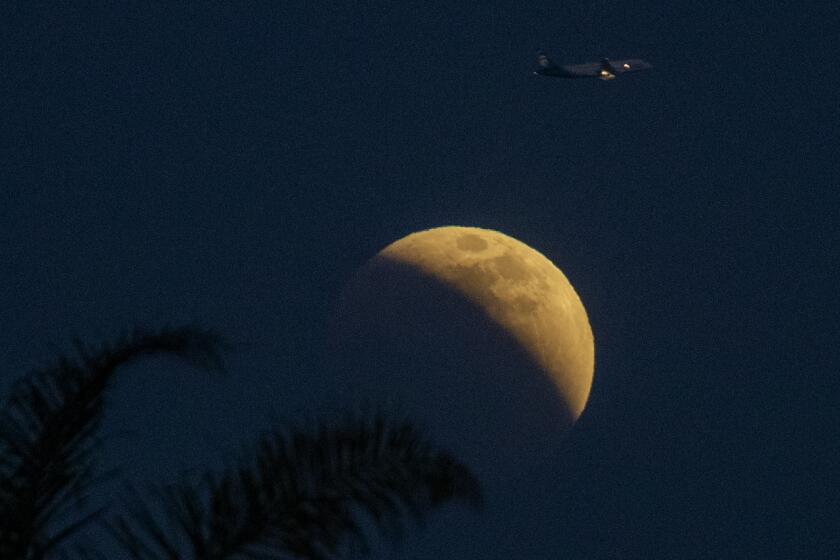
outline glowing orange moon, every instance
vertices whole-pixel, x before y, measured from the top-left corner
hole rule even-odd
[[[548,446],[580,417],[589,396],[594,370],[594,340],[584,305],[563,273],[542,254],[523,243],[496,231],[471,227],[448,226],[413,233],[385,247],[362,268],[347,289],[338,316],[339,343],[334,349],[350,371],[351,385],[362,375],[372,376],[367,387],[387,387],[383,394],[400,394],[401,401],[415,401],[418,410],[437,409],[454,411],[449,426],[476,423],[472,430],[452,437],[456,443],[474,442],[475,452],[488,456],[488,447],[532,439],[534,448]],[[538,426],[551,424],[552,432],[539,439]],[[423,401],[419,393],[435,394]],[[491,426],[498,417],[498,429]]]

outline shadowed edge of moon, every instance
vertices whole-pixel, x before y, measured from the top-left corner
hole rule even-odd
[[[429,435],[472,465],[483,480],[508,475],[519,466],[541,460],[551,453],[575,419],[547,373],[533,359],[520,342],[457,289],[411,265],[377,255],[361,268],[347,286],[330,326],[329,362],[344,375],[344,397],[393,405],[429,430]]]

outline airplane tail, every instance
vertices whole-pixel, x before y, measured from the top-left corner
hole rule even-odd
[[[558,67],[548,56],[544,51],[540,51],[537,58],[537,61],[540,67],[544,69],[552,69]]]

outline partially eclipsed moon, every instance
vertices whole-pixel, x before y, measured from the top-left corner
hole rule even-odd
[[[586,311],[564,274],[539,252],[512,238],[492,230],[449,226],[414,233],[391,244],[369,261],[349,285],[336,317],[334,353],[349,373],[351,391],[376,397],[393,398],[413,411],[425,413],[425,424],[439,422],[440,432],[452,432],[449,442],[483,465],[506,445],[517,458],[526,455],[525,448],[542,451],[575,422],[584,409],[592,384],[594,365],[594,342]]]
[[[443,227],[412,234],[393,243],[380,252],[379,257],[412,266],[455,289],[481,308],[520,343],[553,381],[575,420],[581,415],[589,394],[594,371],[594,345],[592,331],[583,305],[563,273],[540,253],[515,239],[495,231],[476,228],[458,227]]]

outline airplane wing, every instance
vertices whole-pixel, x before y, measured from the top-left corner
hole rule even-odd
[[[614,71],[618,73],[634,72],[653,68],[651,64],[641,59],[625,59],[623,60],[610,60],[609,63]]]

